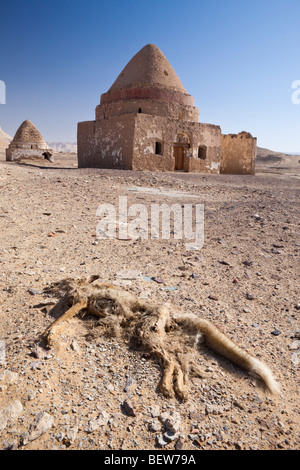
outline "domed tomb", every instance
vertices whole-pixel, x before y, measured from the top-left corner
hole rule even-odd
[[[219,126],[199,123],[199,110],[195,106],[193,96],[188,93],[175,71],[161,50],[153,44],[148,44],[141,49],[126,65],[106,93],[101,94],[100,103],[96,108],[94,121],[79,122],[77,130],[78,167],[92,167],[168,171],[193,171],[218,173],[220,164],[221,131]]]
[[[33,158],[44,158],[51,159],[52,151],[48,146],[45,141],[41,134],[33,123],[29,120],[24,120],[18,129],[12,141],[9,146],[6,150],[6,160],[9,161]]]

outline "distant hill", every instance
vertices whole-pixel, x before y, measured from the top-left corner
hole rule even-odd
[[[77,145],[76,143],[60,142],[47,142],[47,145],[57,153],[61,152],[64,153],[77,153]]]
[[[264,148],[258,147],[257,149],[256,166],[261,167],[279,167],[300,168],[300,155],[298,154],[291,155],[291,154],[284,153],[272,151]]]
[[[5,150],[8,146],[12,139],[12,137],[3,131],[0,126],[0,152],[4,152]]]

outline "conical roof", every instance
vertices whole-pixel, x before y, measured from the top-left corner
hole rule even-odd
[[[148,44],[141,49],[129,62],[125,67],[107,93],[128,88],[146,86],[163,88],[181,92],[187,95],[187,92],[182,84],[175,71],[168,61],[166,57],[158,47],[152,44]]]
[[[25,120],[20,126],[17,131],[14,137],[13,142],[31,143],[42,144],[46,145],[46,144],[41,134],[35,126],[30,120]]]

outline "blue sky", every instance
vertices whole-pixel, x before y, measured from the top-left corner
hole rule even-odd
[[[200,121],[221,125],[223,133],[235,133],[245,130],[258,137],[258,145],[279,151],[300,152],[300,104],[292,104],[292,83],[300,78],[300,0],[255,0],[245,2],[234,0],[168,0],[93,0],[29,1],[0,0],[0,79],[6,83],[6,104],[0,104],[0,127],[12,136],[25,118],[33,121],[47,141],[59,141],[76,142],[77,121],[93,120],[96,105],[100,103],[100,95],[106,92],[128,61],[146,44],[153,43],[160,48],[176,71],[186,89],[195,99],[195,104],[200,110]]]

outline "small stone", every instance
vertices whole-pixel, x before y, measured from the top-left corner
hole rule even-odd
[[[75,427],[68,429],[65,435],[62,440],[63,444],[67,447],[68,447],[74,443],[76,439],[78,431],[78,427],[76,425]]]
[[[161,430],[161,423],[156,419],[152,419],[149,423],[148,427],[149,431],[153,432],[157,432]]]
[[[37,295],[42,293],[40,290],[32,288],[30,288],[29,290],[28,288],[28,293],[30,293],[32,295]]]
[[[244,260],[246,261],[243,261],[243,264],[248,267],[252,266],[253,265],[253,261],[248,260]]]
[[[90,420],[85,430],[86,432],[91,433],[98,429],[99,427],[104,426],[108,423],[109,416],[107,412],[103,410],[98,416],[97,418],[94,418]]]
[[[177,434],[172,432],[168,430],[163,434],[164,441],[165,439],[167,442],[171,442],[175,440],[175,438],[176,440],[178,436]]]
[[[42,363],[41,361],[34,361],[29,364],[31,369],[32,370],[41,369]]]
[[[207,297],[211,300],[218,301],[218,297],[214,295],[211,294]]]
[[[161,434],[160,434],[156,436],[156,442],[159,447],[163,447],[169,444],[169,442],[165,440],[163,435]]]
[[[196,279],[196,280],[201,278],[201,276],[195,273],[192,273],[191,278]]]
[[[179,430],[181,423],[181,418],[178,412],[175,412],[168,414],[163,421],[165,428],[173,433],[177,433]]]
[[[160,409],[159,405],[151,405],[149,409],[150,412],[152,417],[156,417],[160,416]]]
[[[160,283],[160,284],[164,283],[164,280],[160,278],[154,277],[153,276],[153,281],[157,282],[155,283]]]
[[[277,336],[281,334],[281,331],[277,329],[274,330],[270,333],[275,336]]]
[[[124,392],[126,392],[126,394],[134,383],[134,379],[130,377],[128,377],[127,376],[126,381],[124,388]]]
[[[183,448],[183,442],[182,438],[179,438],[176,443],[175,446],[175,450],[182,450]]]
[[[246,298],[249,300],[253,300],[254,299],[254,295],[251,293],[246,293]]]
[[[125,412],[128,416],[132,416],[135,417],[136,415],[134,408],[132,404],[129,400],[126,399],[123,403],[123,407]]]
[[[298,350],[292,354],[292,360],[291,358],[293,365],[299,365],[300,363],[300,350]]]
[[[141,272],[137,270],[124,270],[117,272],[115,275],[116,279],[130,280],[134,280],[141,279]]]
[[[74,339],[73,339],[71,344],[71,348],[74,352],[78,352],[79,350],[80,349],[78,344],[76,340]]]
[[[300,349],[300,340],[295,340],[294,342],[289,345],[289,349],[292,350],[296,350]]]

